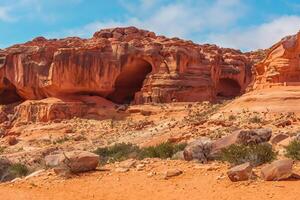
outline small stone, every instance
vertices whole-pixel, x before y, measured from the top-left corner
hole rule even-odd
[[[177,176],[181,175],[183,172],[181,170],[177,169],[170,169],[165,172],[164,173],[164,179],[166,179]]]
[[[144,164],[140,164],[136,166],[136,168],[138,171],[142,171],[144,169],[145,165]]]
[[[117,165],[120,167],[123,168],[133,168],[131,167],[135,166],[136,162],[137,161],[133,159],[130,159],[123,161]]]
[[[156,172],[150,172],[146,175],[149,177],[154,177],[152,176],[156,175]]]
[[[18,142],[17,138],[14,136],[9,136],[7,139],[7,143],[11,146],[16,145]]]
[[[248,162],[241,165],[236,166],[230,169],[227,173],[228,176],[231,181],[235,182],[240,181],[244,181],[248,180],[252,177],[253,173],[252,169],[253,169],[249,162]]]

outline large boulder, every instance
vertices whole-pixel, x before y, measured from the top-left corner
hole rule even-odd
[[[230,169],[227,173],[228,176],[230,180],[234,182],[241,181],[245,181],[251,179],[251,178],[253,174],[252,168],[253,170],[253,168],[249,162],[248,162],[241,165],[236,166]]]
[[[197,140],[196,140],[187,145],[188,146],[184,149],[183,156],[184,154],[184,159],[188,161],[195,160],[197,160],[203,163],[206,163],[210,158],[210,156],[212,148],[212,142],[210,139],[206,138],[202,138]]]
[[[286,160],[280,160],[272,162],[274,163],[269,164],[263,168],[262,167],[261,174],[261,178],[265,180],[266,181],[276,181],[283,180],[289,178],[293,174],[292,172],[293,164],[293,160],[289,159],[284,159]]]
[[[262,143],[267,142],[269,141],[272,135],[272,131],[271,129],[267,129],[263,128],[261,129],[244,130],[240,131],[240,132],[237,137],[237,141],[235,141],[239,144],[249,145],[258,144]]]
[[[96,154],[84,151],[73,151],[71,152],[66,152],[58,154],[53,155],[49,155],[45,157],[45,161],[47,166],[52,167],[56,167],[65,169],[71,172],[72,173],[77,173],[91,171],[96,169],[98,165],[99,161],[99,156]]]
[[[221,150],[230,146],[230,145],[237,144],[249,145],[256,144],[264,143],[269,141],[272,135],[272,130],[263,128],[261,129],[256,129],[244,130],[236,131],[229,135],[221,138],[213,142],[212,147],[212,154],[216,154],[221,151]]]

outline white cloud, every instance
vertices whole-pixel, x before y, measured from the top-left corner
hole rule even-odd
[[[9,7],[0,7],[0,21],[9,22],[14,21],[14,19],[12,16],[11,17],[9,13],[10,9]]]
[[[222,46],[227,47],[237,48],[245,50],[265,49],[271,47],[275,43],[285,36],[290,35],[297,33],[300,29],[300,16],[281,16],[267,23],[262,24],[248,28],[244,29],[237,29],[233,31],[221,34],[210,34],[208,41],[210,42],[214,42]]]
[[[206,1],[177,1],[167,4],[163,4],[159,3],[159,0],[140,0],[139,6],[121,1],[129,12],[133,13],[123,21],[101,21],[93,22],[82,27],[69,30],[62,30],[60,34],[58,33],[53,35],[64,36],[69,33],[77,36],[88,37],[94,32],[102,28],[105,28],[119,26],[136,26],[140,28],[146,29],[171,37],[177,37],[190,38],[193,34],[198,33],[200,36],[200,32],[212,29],[216,29],[220,30],[225,29],[234,24],[245,11],[244,7],[239,0],[216,0],[208,2]]]

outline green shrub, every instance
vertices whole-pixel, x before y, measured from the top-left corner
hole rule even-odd
[[[258,116],[256,115],[254,116],[250,118],[249,117],[249,122],[254,123],[261,123],[262,121],[262,119]]]
[[[167,143],[163,143],[156,146],[146,147],[147,148],[142,148],[140,154],[140,158],[161,158],[163,159],[170,158],[179,151],[182,151],[186,146],[186,144],[173,144],[169,142],[165,142]]]
[[[242,164],[246,162],[250,162],[253,166],[257,166],[271,161],[275,159],[276,158],[276,154],[273,150],[271,145],[267,144],[261,144],[248,146],[244,145],[236,145],[234,144],[224,149],[220,152],[219,159],[223,161],[226,161],[233,165],[237,165]]]
[[[286,157],[291,158],[295,160],[300,160],[300,141],[295,140],[291,142],[286,148]]]
[[[121,161],[131,158],[139,159],[150,158],[161,158],[163,159],[170,158],[176,153],[183,150],[186,146],[186,144],[173,144],[169,142],[166,142],[155,146],[140,148],[138,146],[128,143],[130,144],[122,143],[113,145],[113,146],[101,148],[96,149],[94,152],[100,156],[100,163],[104,164],[108,162],[112,162]]]
[[[231,115],[227,118],[231,121],[232,121],[236,120],[236,116],[235,115]]]
[[[9,171],[12,176],[15,177],[21,177],[25,176],[29,173],[29,169],[27,168],[28,167],[20,163],[14,163],[16,164],[12,164],[9,168]]]
[[[5,147],[0,146],[0,154],[4,153]]]
[[[95,153],[99,155],[101,160],[101,163],[105,163],[108,161],[112,162],[121,161],[125,160],[129,158],[134,158],[138,157],[140,150],[138,146],[132,144],[120,143],[121,144],[116,144],[114,145],[109,147],[99,148],[93,153]]]

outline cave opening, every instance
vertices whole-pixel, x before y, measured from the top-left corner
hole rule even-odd
[[[241,87],[239,83],[236,81],[232,79],[228,78],[224,78],[220,79],[218,84],[217,87],[217,98],[224,99],[231,99],[235,98],[235,97],[240,95],[241,91]]]
[[[115,82],[115,89],[113,93],[109,95],[109,99],[116,103],[121,104],[129,104],[134,100],[135,96],[136,93],[140,91],[143,86],[143,83],[147,76],[152,70],[152,67],[150,63],[142,59],[134,59],[129,62],[126,63],[123,67],[121,72],[118,76]]]
[[[23,101],[22,97],[17,93],[17,89],[16,88],[9,80],[5,78],[4,81],[3,81],[6,87],[4,89],[0,89],[0,105],[6,105]]]

